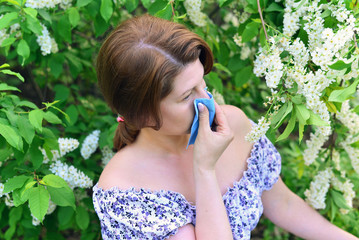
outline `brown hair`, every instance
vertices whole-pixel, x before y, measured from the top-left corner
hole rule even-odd
[[[124,121],[119,123],[114,139],[114,147],[118,150],[135,140],[141,128],[146,127],[151,127],[157,130],[161,127],[162,122],[159,109],[161,100],[171,92],[173,80],[187,64],[199,59],[204,67],[205,74],[209,73],[213,65],[213,55],[205,41],[182,25],[148,15],[144,15],[127,20],[114,29],[104,42],[97,57],[97,75],[100,87],[105,99],[112,110],[123,117]],[[150,119],[155,122],[155,126],[147,126]]]

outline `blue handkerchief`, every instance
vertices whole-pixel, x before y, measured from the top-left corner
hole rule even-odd
[[[194,118],[191,128],[191,133],[187,147],[195,142],[198,133],[199,121],[199,115],[198,117],[199,112],[198,107],[198,103],[200,103],[204,104],[207,108],[209,112],[209,121],[210,127],[212,124],[214,119],[215,113],[215,106],[213,97],[208,91],[207,93],[210,98],[209,99],[205,98],[199,98],[194,100],[195,115]]]

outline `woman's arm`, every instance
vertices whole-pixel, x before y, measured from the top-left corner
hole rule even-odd
[[[348,233],[332,224],[311,207],[303,200],[289,190],[280,178],[279,178],[278,182],[274,185],[272,189],[268,191],[263,191],[262,198],[264,209],[264,215],[269,218],[272,222],[290,232],[304,239],[327,240],[358,240],[358,238]]]
[[[193,166],[193,171],[195,183],[196,195],[196,221],[195,234],[197,240],[209,240],[213,239],[228,240],[233,240],[233,237],[227,213],[217,179],[215,171],[215,167],[216,163],[223,152],[227,147],[233,138],[233,134],[229,127],[225,116],[221,108],[215,102],[216,110],[215,122],[217,125],[215,132],[211,130],[209,124],[208,110],[204,105],[200,106],[199,123],[198,135],[194,145]]]

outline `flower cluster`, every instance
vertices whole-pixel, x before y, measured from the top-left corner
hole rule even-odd
[[[348,178],[344,183],[340,181],[337,177],[333,176],[331,180],[332,185],[340,191],[344,193],[343,194],[345,200],[348,207],[352,208],[353,206],[353,200],[355,196],[355,192],[353,189],[354,186]],[[346,209],[340,209],[340,211],[344,214],[346,214],[350,211]],[[345,178],[345,174],[343,171],[343,178]]]
[[[4,186],[1,182],[0,185],[0,199],[4,194],[3,195]]]
[[[241,47],[240,59],[243,60],[250,58],[252,58],[255,54],[256,49],[253,46],[252,48],[247,44],[242,42],[242,36],[239,36],[238,33],[234,35],[233,39],[236,44],[240,47]],[[257,38],[253,39],[256,40],[256,39]]]
[[[352,144],[359,141],[359,135],[358,135],[354,137],[353,135],[349,135],[345,140],[340,143],[340,144],[348,154],[351,161],[352,166],[356,173],[359,174],[359,149],[357,148],[352,147],[351,144]]]
[[[310,189],[308,189],[303,193],[306,197],[306,201],[312,206],[317,209],[324,209],[326,205],[325,204],[325,198],[329,188],[330,184],[330,180],[332,176],[332,169],[328,168],[324,170],[319,172],[318,173],[314,178],[310,185]]]
[[[47,55],[51,53],[55,53],[58,52],[58,48],[57,44],[53,38],[51,38],[49,33],[46,27],[42,23],[42,34],[37,36],[37,42],[39,45],[41,49],[42,55]]]
[[[269,128],[270,123],[269,121],[264,118],[266,117],[261,117],[258,122],[258,124],[253,127],[252,126],[252,131],[245,137],[246,141],[252,142],[256,142],[259,138],[265,134]]]
[[[66,9],[71,6],[71,4],[72,0],[44,0],[40,1],[36,0],[28,0],[25,2],[25,6],[28,7],[36,9],[49,8],[49,9],[54,8],[58,5],[60,5],[61,8]]]
[[[51,152],[53,156],[52,161],[55,161],[62,157],[68,153],[76,149],[79,145],[79,143],[77,139],[69,138],[59,138],[58,140],[60,153],[58,150],[51,150]],[[50,160],[47,155],[45,150],[41,148],[38,149],[40,149],[42,153],[44,158],[43,163],[48,163]]]
[[[284,19],[283,35],[274,37],[269,40],[269,46],[264,48],[259,49],[257,58],[254,62],[254,73],[259,77],[265,77],[267,85],[272,91],[281,88],[293,88],[294,84],[298,87],[297,94],[300,94],[306,98],[305,106],[319,116],[322,121],[327,123],[317,127],[315,133],[311,133],[310,139],[306,141],[307,148],[304,152],[303,156],[307,165],[313,163],[318,156],[320,149],[327,140],[332,132],[330,125],[330,114],[327,106],[321,97],[324,90],[331,84],[339,79],[350,80],[358,76],[358,61],[344,58],[347,54],[348,45],[353,38],[355,27],[355,19],[345,7],[344,1],[340,0],[338,4],[331,3],[321,4],[318,0],[312,1],[300,1],[288,0],[286,4]],[[323,13],[326,9],[330,10],[333,16],[337,18],[339,22],[337,30],[333,28],[325,28],[324,23]],[[347,73],[342,71],[330,69],[329,66],[339,60],[346,62],[352,62],[352,70]],[[299,29],[302,23],[308,37],[308,46],[305,45],[300,38],[291,39]],[[281,54],[285,51],[290,54],[285,58],[281,58]],[[352,120],[351,124],[357,124],[356,120]],[[309,65],[319,68],[314,70]],[[283,80],[283,84],[278,84]]]
[[[106,146],[101,149],[102,157],[102,163],[104,166],[108,164],[107,163],[111,160],[115,153],[107,146]]]
[[[265,76],[266,82],[268,87],[272,89],[276,89],[278,85],[282,76],[283,76],[283,66],[284,66],[281,60],[280,55],[282,51],[276,46],[273,44],[269,50],[266,50],[262,48],[259,49],[259,54],[255,61],[254,62],[254,68],[253,70],[256,76],[260,77]]]
[[[100,130],[96,130],[86,137],[82,145],[81,150],[80,152],[84,159],[88,159],[96,150],[98,146],[98,142],[100,133]]]
[[[92,187],[93,183],[91,179],[84,174],[84,173],[77,169],[73,166],[70,166],[57,160],[50,165],[50,169],[49,170],[56,175],[64,179],[69,185],[71,189],[74,189],[75,187],[88,188]]]
[[[185,0],[184,5],[184,6],[191,21],[196,25],[200,27],[202,27],[206,25],[206,21],[207,17],[202,11],[201,13],[201,0]]]
[[[0,46],[4,40],[8,38],[12,35],[14,34],[16,38],[20,38],[22,34],[20,30],[20,25],[17,23],[13,24],[8,29],[6,28],[0,30]],[[0,15],[0,20],[3,16],[4,15]]]

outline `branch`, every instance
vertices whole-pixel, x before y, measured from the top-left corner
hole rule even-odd
[[[261,1],[257,0],[258,11],[259,13],[262,25],[265,35],[267,41],[269,40],[268,37],[267,32],[265,27],[265,23],[262,15],[262,11],[260,6],[260,2]]]

